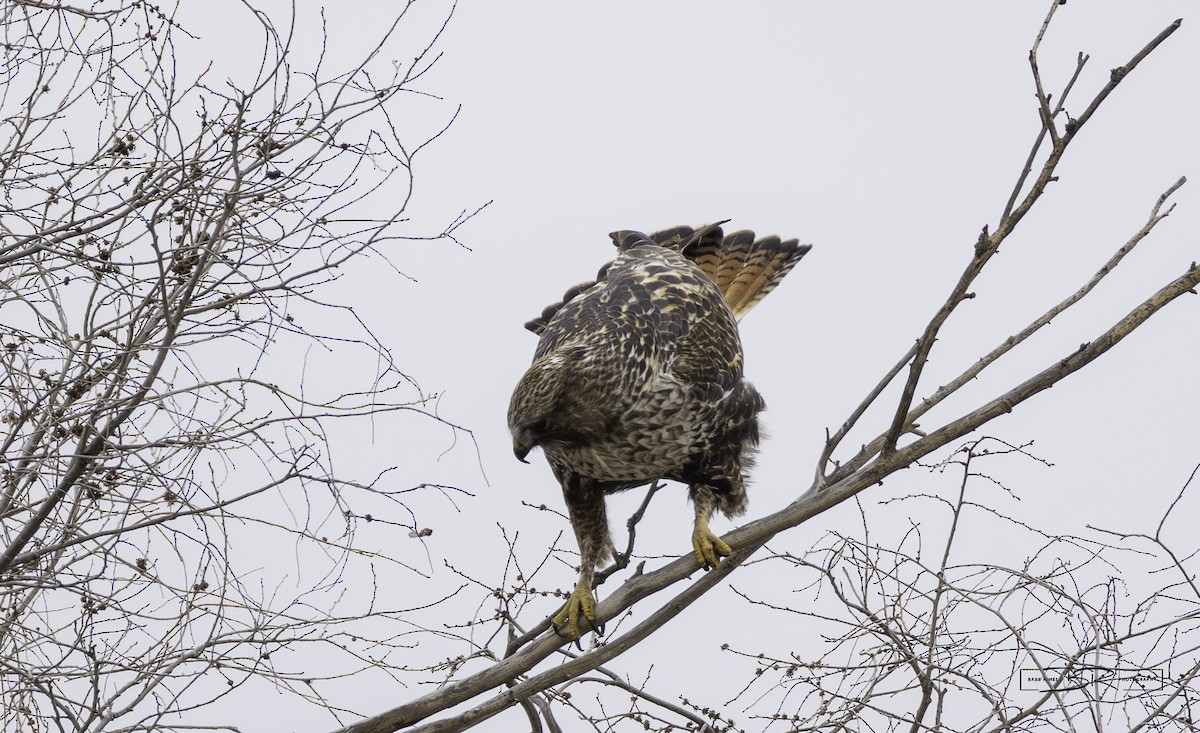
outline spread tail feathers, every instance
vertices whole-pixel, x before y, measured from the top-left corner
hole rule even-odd
[[[808,244],[800,244],[798,239],[783,240],[773,235],[757,240],[753,231],[741,230],[725,236],[721,227],[727,220],[694,229],[682,226],[655,232],[648,236],[640,232],[624,230],[609,235],[621,252],[640,243],[654,243],[680,252],[699,267],[719,287],[735,316],[739,320],[778,285],[783,278],[812,247]],[[606,278],[608,265],[604,265],[594,280],[581,283],[568,290],[562,301],[549,305],[540,316],[524,324],[528,330],[540,335],[561,307],[575,297]]]
[[[812,245],[799,243],[797,239],[783,240],[773,235],[757,240],[753,231],[741,230],[724,236],[719,223],[696,230],[686,227],[679,227],[651,234],[649,238],[661,245],[677,249],[697,265],[717,284],[730,306],[735,316],[739,320],[778,285],[783,278],[810,249]]]

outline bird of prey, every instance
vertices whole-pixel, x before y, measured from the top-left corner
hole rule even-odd
[[[507,416],[516,456],[523,461],[533,447],[540,446],[562,488],[580,551],[580,571],[574,591],[553,622],[578,638],[580,615],[594,627],[593,571],[613,553],[604,496],[665,478],[688,484],[695,512],[692,542],[697,562],[712,569],[733,550],[709,529],[709,521],[717,508],[729,518],[744,513],[747,502],[744,474],[759,441],[758,413],[765,408],[761,396],[743,376],[743,355],[736,321],[766,296],[809,250],[810,245],[773,236],[757,239],[750,230],[724,235],[720,223],[699,228],[679,227],[650,234],[623,230],[610,235],[619,253],[593,280],[574,287],[525,327],[540,336],[532,364],[515,387]]]

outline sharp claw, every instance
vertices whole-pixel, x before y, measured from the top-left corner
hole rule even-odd
[[[594,611],[594,600],[589,588],[579,583],[563,607],[551,620],[557,636],[564,637],[561,631],[566,628],[571,634],[563,638],[574,638],[578,641],[581,637],[580,624],[581,617],[598,636],[604,630],[602,625],[597,628]]]
[[[584,617],[593,633],[598,637],[604,636],[604,623],[596,624],[593,614],[591,617],[587,616]]]

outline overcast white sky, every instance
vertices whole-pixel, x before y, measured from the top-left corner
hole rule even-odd
[[[439,45],[445,55],[420,86],[446,102],[423,102],[412,119],[414,132],[463,105],[456,124],[418,159],[411,216],[428,231],[489,200],[494,203],[458,233],[470,251],[448,243],[403,245],[388,254],[415,282],[365,269],[349,274],[342,292],[427,391],[441,393],[440,414],[474,431],[480,458],[445,432],[416,421],[375,434],[338,436],[342,464],[365,470],[399,464],[397,486],[425,481],[459,486],[475,494],[453,510],[439,495],[413,496],[419,522],[435,530],[426,547],[379,526],[376,540],[435,578],[397,580],[412,599],[431,598],[456,583],[441,559],[494,578],[506,557],[497,521],[522,532],[526,560],[534,561],[564,524],[520,507],[522,501],[560,506],[559,490],[539,456],[528,467],[513,460],[504,418],[511,388],[530,360],[536,339],[521,324],[612,257],[607,232],[733,219],[729,226],[811,241],[814,251],[743,324],[748,374],[766,398],[769,433],[751,489],[750,519],[777,509],[808,487],[826,427],[836,427],[911,343],[966,263],[982,225],[996,223],[1038,127],[1027,55],[1049,3],[608,2],[606,3],[462,2]],[[1041,51],[1043,78],[1056,91],[1071,74],[1079,50],[1092,56],[1067,108],[1076,115],[1115,68],[1179,16],[1185,25],[1119,88],[1069,152],[1057,182],[1008,243],[944,333],[924,385],[930,391],[1081,284],[1144,222],[1156,198],[1182,174],[1194,179],[1176,194],[1177,210],[1077,312],[1056,322],[963,397],[929,416],[928,424],[989,399],[1094,336],[1200,256],[1200,36],[1186,0],[1139,3],[1073,0],[1061,8]],[[1031,440],[1053,469],[1013,462],[1002,475],[1021,500],[1006,508],[1053,531],[1083,532],[1086,524],[1147,530],[1200,459],[1199,298],[1181,298],[1102,360],[988,427],[987,432],[1015,443]],[[733,638],[747,648],[805,644],[805,630],[738,623],[747,605],[723,587],[641,648],[610,666],[637,679],[654,663],[651,687],[664,696],[724,702],[729,686],[685,673],[729,661],[716,647]],[[661,495],[647,520],[646,550],[677,555],[688,550],[690,511],[681,488]],[[331,59],[349,59],[375,37],[380,11],[363,2],[344,2],[328,9]],[[852,522],[856,509],[842,506],[771,545],[801,552],[830,528]],[[346,690],[351,706],[376,711],[418,694],[417,689]],[[912,470],[863,497],[866,503],[918,489],[949,490]],[[287,721],[288,698],[255,700],[256,714]],[[548,571],[544,581],[567,589],[574,574],[563,565]],[[449,645],[413,651],[428,661],[462,652]],[[328,721],[306,716],[289,724],[302,731],[326,730]],[[205,49],[225,33],[198,21]],[[860,441],[880,430],[885,416],[872,416]],[[504,731],[518,719],[500,717],[484,728]],[[414,10],[431,19],[446,5],[435,3]],[[749,572],[737,587],[769,579]],[[315,13],[317,3],[299,2],[300,15]]]

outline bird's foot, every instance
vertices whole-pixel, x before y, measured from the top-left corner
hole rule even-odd
[[[581,577],[566,604],[551,620],[555,627],[556,633],[560,633],[565,627],[571,638],[580,639],[580,619],[584,620],[597,635],[603,634],[603,625],[597,625],[594,610],[595,602],[591,589],[591,579]]]
[[[709,529],[707,520],[701,516],[697,516],[692,537],[692,542],[696,559],[705,569],[715,569],[719,566],[720,558],[732,554],[733,550],[730,546],[714,534]]]

